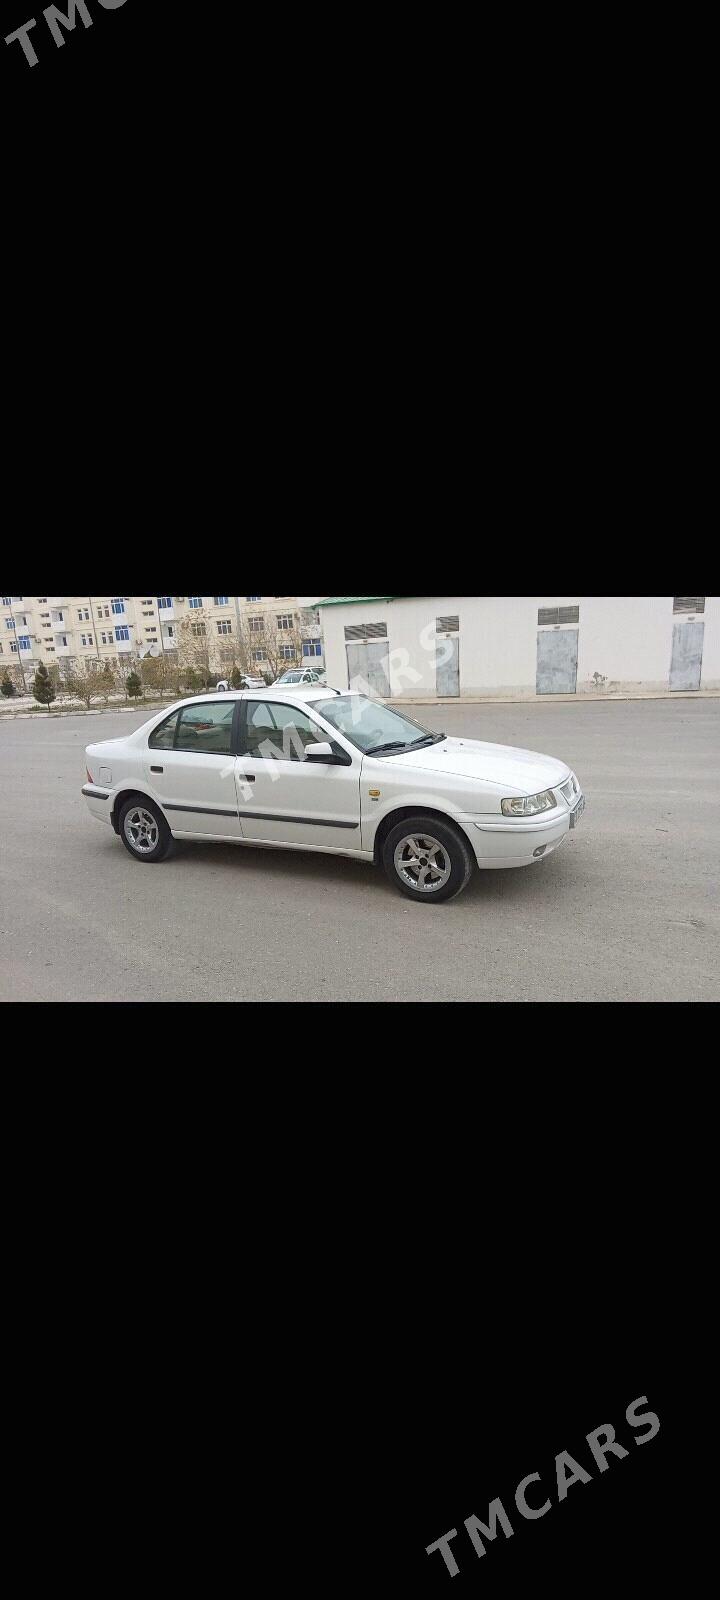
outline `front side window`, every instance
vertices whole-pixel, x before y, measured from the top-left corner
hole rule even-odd
[[[191,596],[189,599],[189,605],[191,609],[198,609],[202,607],[202,596]]]
[[[303,760],[305,747],[309,744],[324,741],[324,733],[307,715],[295,707],[276,703],[248,702],[246,736],[244,754],[266,759]]]
[[[198,703],[182,708],[175,743],[175,749],[191,752],[231,755],[234,702],[226,702]]]
[[[365,753],[390,754],[439,742],[444,738],[445,734],[434,734],[410,718],[392,710],[380,703],[359,695],[345,695],[314,703],[315,707],[322,717],[346,737],[357,748]]]

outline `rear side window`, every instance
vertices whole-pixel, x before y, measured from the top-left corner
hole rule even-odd
[[[225,702],[202,703],[182,708],[175,744],[176,749],[188,752],[220,754],[232,754],[232,730],[235,702]]]
[[[155,729],[148,741],[150,749],[171,749],[173,745],[178,718],[178,712],[176,711]]]

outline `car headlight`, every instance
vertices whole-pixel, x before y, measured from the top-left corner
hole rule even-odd
[[[509,798],[501,800],[501,811],[505,816],[516,817],[529,817],[555,808],[557,804],[555,796],[551,789],[530,797]]]

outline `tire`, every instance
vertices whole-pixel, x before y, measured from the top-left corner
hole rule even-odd
[[[431,816],[418,813],[407,818],[391,829],[383,844],[382,855],[384,868],[389,879],[400,891],[417,903],[432,905],[446,902],[454,898],[464,890],[472,874],[473,860],[470,845],[453,827]]]
[[[167,856],[172,840],[168,824],[156,805],[146,796],[136,797],[123,804],[119,820],[119,834],[125,847],[134,859],[150,865],[159,862]],[[134,813],[138,821],[133,822]],[[134,836],[138,843],[132,843]],[[143,848],[143,840],[148,841]]]

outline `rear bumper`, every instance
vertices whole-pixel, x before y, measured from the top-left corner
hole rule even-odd
[[[484,819],[465,826],[474,848],[478,866],[486,869],[519,867],[536,864],[545,859],[564,842],[570,832],[571,810],[564,806],[558,808],[549,816],[513,821]]]
[[[82,789],[82,794],[86,799],[90,813],[97,819],[111,824],[111,792],[94,785],[84,785]]]

